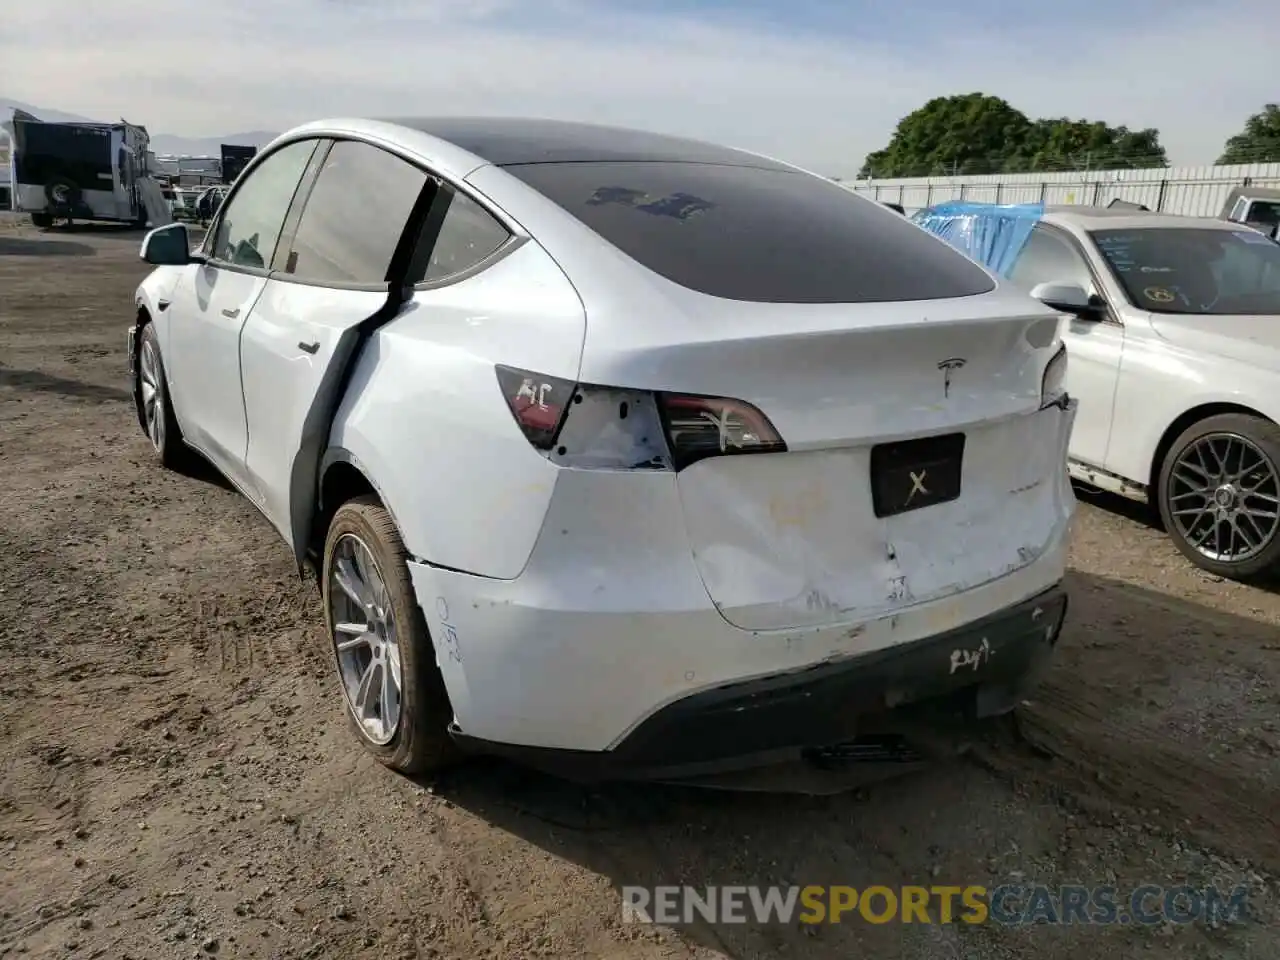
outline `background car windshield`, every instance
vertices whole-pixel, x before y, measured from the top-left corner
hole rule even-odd
[[[654,161],[549,163],[510,165],[503,168],[549,198],[642,265],[673,282],[702,293],[740,301],[803,303],[839,303],[926,300],[974,295],[992,290],[995,283],[978,265],[896,213],[824,179],[805,174],[740,166]]]
[[[1169,314],[1233,315],[1248,314],[1280,315],[1280,245],[1261,233],[1249,229],[1227,230],[1176,227],[1094,231],[1092,237],[1131,302],[1142,309]]]
[[[1266,226],[1275,226],[1280,223],[1280,201],[1271,202],[1265,201],[1253,201],[1248,210],[1248,222]]]

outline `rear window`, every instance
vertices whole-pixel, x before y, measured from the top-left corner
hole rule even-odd
[[[795,303],[847,303],[928,300],[976,295],[994,289],[992,278],[961,254],[896,214],[833,183],[805,174],[738,166],[669,162],[577,162],[512,165],[503,168],[556,203],[636,261],[671,281],[704,294],[741,301]]]

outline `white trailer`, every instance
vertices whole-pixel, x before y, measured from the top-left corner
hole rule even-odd
[[[27,113],[15,110],[11,120],[2,125],[10,139],[9,166],[12,210],[29,213],[36,226],[51,226],[56,219],[118,222],[156,226],[169,222],[163,201],[157,206],[158,186],[150,177],[147,129],[123,121],[113,124],[89,123],[46,123]]]

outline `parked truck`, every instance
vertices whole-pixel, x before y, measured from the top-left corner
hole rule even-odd
[[[33,224],[47,228],[57,219],[132,223],[142,227],[158,218],[149,212],[149,193],[159,194],[159,188],[149,177],[149,139],[145,127],[127,123],[45,122],[23,111],[15,110],[11,120],[3,124],[11,143],[9,161],[12,210],[29,213]]]

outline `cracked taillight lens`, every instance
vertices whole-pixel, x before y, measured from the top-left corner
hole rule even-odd
[[[754,406],[744,401],[730,398],[661,393],[656,396],[675,470],[679,470],[704,458],[752,453],[785,452],[786,445],[767,417]]]
[[[515,419],[531,445],[540,450],[550,450],[553,446],[577,387],[575,383],[558,378],[506,366],[498,365],[496,371],[500,388]]]

